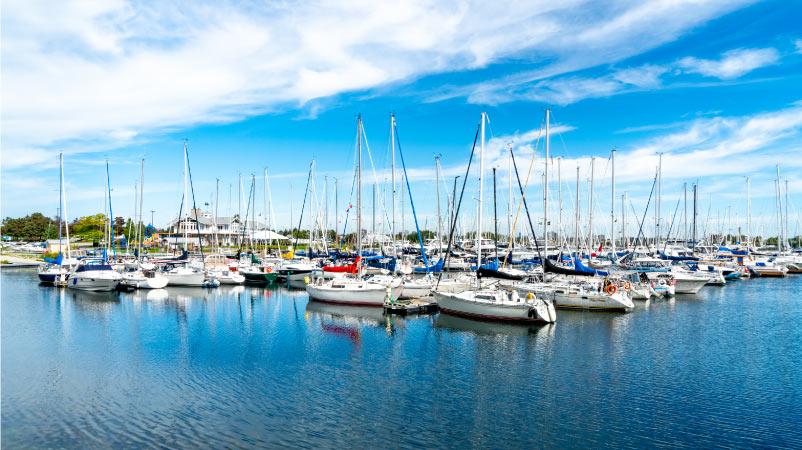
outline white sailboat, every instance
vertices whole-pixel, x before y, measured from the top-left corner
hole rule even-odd
[[[403,289],[403,285],[399,282],[381,283],[362,278],[362,266],[361,261],[357,268],[356,278],[337,278],[329,280],[318,278],[305,286],[310,299],[324,302],[366,306],[382,306],[388,295],[394,299],[399,297]],[[363,134],[361,114],[358,118],[357,143],[358,150],[357,172],[357,255],[361,256],[362,252],[361,219],[362,210],[361,203],[361,174],[362,140]]]
[[[481,278],[477,277],[476,282],[476,288],[456,293],[443,291],[438,289],[433,292],[435,298],[441,311],[445,313],[475,318],[494,320],[529,322],[554,322],[556,318],[556,313],[552,304],[541,299],[532,294],[528,294],[522,298],[515,290],[501,290],[496,287],[488,288],[483,288],[481,284]],[[479,209],[475,249],[477,254],[477,266],[481,266],[482,256],[482,212],[485,132],[486,113],[482,112],[481,117],[481,137],[479,165]]]

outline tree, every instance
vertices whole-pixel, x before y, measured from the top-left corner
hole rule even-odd
[[[72,224],[72,230],[74,235],[85,240],[98,241],[103,238],[105,216],[102,214],[96,214],[96,215],[77,218]]]
[[[25,217],[16,219],[8,217],[3,220],[2,226],[3,230],[2,233],[16,239],[37,240],[41,240],[45,239],[54,232],[57,237],[58,231],[57,222],[50,218],[46,217],[42,214],[37,212]]]

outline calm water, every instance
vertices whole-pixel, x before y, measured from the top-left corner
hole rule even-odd
[[[334,307],[309,301],[304,291],[242,287],[209,290],[173,288],[125,294],[93,294],[38,286],[35,271],[2,271],[2,447],[120,448],[125,447],[371,447],[375,448],[692,447],[802,447],[802,278],[744,280],[670,301],[636,302],[637,309],[629,314],[558,311],[558,324],[535,327],[501,325],[438,315],[405,319],[383,316],[379,309]]]

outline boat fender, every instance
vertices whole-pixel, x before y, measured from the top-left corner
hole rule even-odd
[[[309,277],[304,277],[304,280],[305,284],[309,284]]]
[[[615,285],[613,284],[609,284],[605,290],[609,295],[612,295],[616,293],[617,289]]]
[[[528,300],[532,300],[534,297],[532,293],[530,291],[528,294],[527,292],[526,299]]]

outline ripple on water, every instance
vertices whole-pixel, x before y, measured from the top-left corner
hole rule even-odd
[[[2,277],[2,440],[9,447],[332,447],[423,448],[503,447],[507,448],[566,447],[664,448],[802,446],[800,402],[802,357],[799,294],[802,278],[742,280],[720,288],[707,286],[697,295],[639,303],[629,314],[559,311],[557,324],[533,327],[477,321],[446,315],[401,318],[384,316],[380,309],[339,307],[309,301],[303,291],[245,286],[208,290],[177,288],[119,294],[92,294],[37,286],[34,271],[3,272]]]

